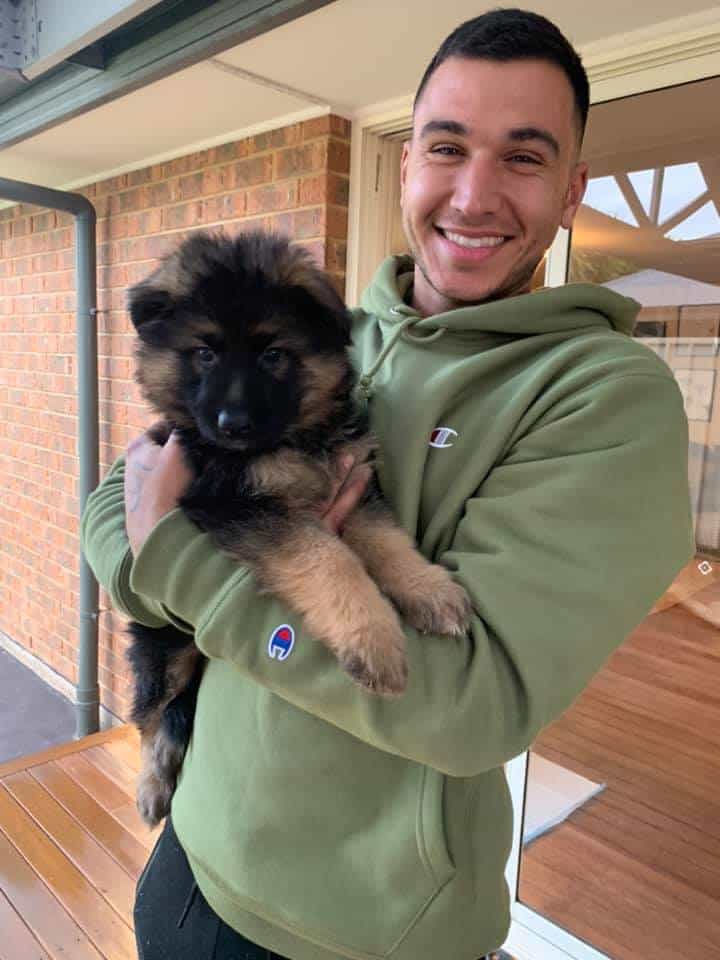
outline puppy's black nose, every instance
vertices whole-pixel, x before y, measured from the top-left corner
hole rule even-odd
[[[222,409],[218,415],[217,423],[219,432],[225,436],[242,436],[248,434],[251,426],[249,417],[246,412],[229,409]]]

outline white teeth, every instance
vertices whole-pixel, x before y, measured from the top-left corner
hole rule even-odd
[[[475,248],[484,247],[493,247],[498,246],[504,242],[504,237],[490,236],[472,238],[448,231],[444,231],[446,237],[453,242],[462,246]]]

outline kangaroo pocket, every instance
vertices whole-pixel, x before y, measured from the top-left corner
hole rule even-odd
[[[217,771],[203,770],[202,753],[196,737],[173,808],[173,818],[182,830],[183,842],[211,881],[239,907],[329,950],[362,960],[385,956],[401,941],[433,898],[455,872],[447,850],[443,820],[444,777],[436,771],[374,749],[313,717],[292,712],[304,729],[306,747],[299,746],[296,734],[283,743],[283,723],[274,715],[273,751],[269,754],[256,747],[234,794],[213,792],[211,816],[201,816],[202,798]]]

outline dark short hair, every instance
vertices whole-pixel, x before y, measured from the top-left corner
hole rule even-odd
[[[508,8],[493,10],[462,23],[444,40],[426,69],[416,93],[413,106],[415,111],[427,82],[438,67],[450,57],[507,62],[517,60],[543,60],[555,65],[564,72],[573,90],[581,138],[584,133],[589,105],[589,85],[586,73],[578,54],[556,25],[546,18],[533,12]]]

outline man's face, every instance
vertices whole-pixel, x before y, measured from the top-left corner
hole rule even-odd
[[[415,262],[413,306],[426,316],[470,304],[528,292],[533,272],[561,225],[569,229],[582,198],[587,180],[587,165],[578,163],[579,139],[573,92],[564,72],[545,61],[513,61],[505,63],[452,57],[441,64],[428,81],[415,111],[412,140],[404,146],[401,170],[401,202],[404,228]]]

